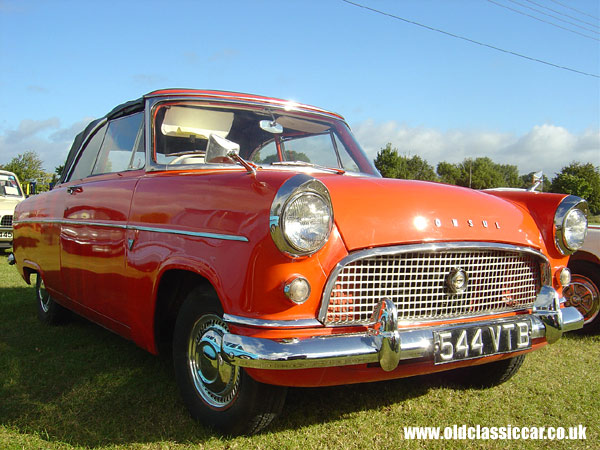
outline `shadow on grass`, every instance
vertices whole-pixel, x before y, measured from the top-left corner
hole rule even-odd
[[[214,433],[192,420],[180,400],[170,362],[149,354],[110,332],[76,316],[67,324],[56,327],[42,325],[37,320],[32,287],[2,288],[0,301],[0,424],[22,433],[35,434],[47,441],[64,442],[77,446],[94,447],[106,445],[161,442],[196,443],[200,444],[216,437]],[[290,389],[282,416],[271,425],[269,431],[282,431],[335,420],[352,412],[384,409],[390,405],[425,394],[431,389],[444,383],[435,375],[409,379],[357,385],[308,389]]]

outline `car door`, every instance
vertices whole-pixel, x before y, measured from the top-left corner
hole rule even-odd
[[[66,198],[61,230],[61,271],[65,290],[69,298],[79,306],[79,312],[122,334],[127,334],[127,310],[123,294],[126,285],[125,266],[127,243],[127,221],[131,202],[137,181],[144,173],[143,112],[112,120],[98,130],[85,147],[75,165],[65,191]]]

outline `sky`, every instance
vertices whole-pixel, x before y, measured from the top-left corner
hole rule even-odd
[[[37,151],[49,173],[64,162],[74,136],[92,119],[103,116],[115,106],[160,88],[175,87],[227,90],[272,96],[317,106],[342,114],[371,159],[389,142],[404,156],[419,155],[435,167],[441,160],[457,164],[466,158],[489,157],[496,163],[516,165],[522,174],[542,170],[550,178],[573,161],[600,165],[600,2],[596,0],[353,0],[356,5],[342,0],[223,0],[217,1],[149,0],[106,1],[65,0],[0,0],[0,165],[28,150]]]

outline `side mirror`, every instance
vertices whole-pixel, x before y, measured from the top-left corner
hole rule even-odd
[[[532,181],[533,184],[529,191],[535,191],[543,182],[543,171],[540,171],[533,174]]]
[[[228,140],[215,134],[210,134],[205,155],[205,162],[215,164],[232,163],[232,160],[228,156],[230,153],[239,154],[240,146],[236,143]]]
[[[259,124],[260,128],[263,130],[272,134],[279,134],[283,133],[283,126],[278,123],[274,120],[261,120]]]

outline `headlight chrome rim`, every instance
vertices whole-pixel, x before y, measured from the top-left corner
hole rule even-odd
[[[554,219],[555,244],[560,253],[564,255],[571,255],[582,247],[584,241],[587,233],[587,220],[589,209],[586,201],[579,197],[569,195],[562,200],[556,211]],[[573,215],[579,216],[579,221],[574,224],[568,222],[572,222]],[[580,234],[573,237],[573,228],[584,228],[576,232]]]
[[[288,201],[283,211],[281,219],[281,225],[283,234],[288,244],[301,254],[305,254],[314,253],[324,246],[328,239],[332,224],[331,217],[331,209],[327,201],[320,195],[314,192],[301,192],[292,196]],[[318,235],[310,243],[311,237],[306,235],[306,231],[291,231],[292,225],[299,222],[298,218],[291,218],[291,211],[294,205],[298,203],[311,201],[315,202],[321,202],[321,208],[327,210],[320,217],[324,219],[326,216],[327,224],[314,224],[318,227],[325,227],[321,229],[314,229],[313,234]],[[318,219],[313,222],[319,222],[319,216],[311,216]]]
[[[317,252],[328,242],[333,226],[333,209],[328,189],[322,182],[306,174],[298,174],[286,181],[279,189],[271,206],[270,217],[270,230],[272,238],[279,250],[292,257],[302,257],[309,256]],[[327,210],[328,219],[319,241],[316,245],[306,246],[301,245],[290,236],[290,224],[285,221],[290,212],[289,208],[297,202],[311,197],[316,201],[322,202],[322,206]]]

